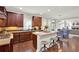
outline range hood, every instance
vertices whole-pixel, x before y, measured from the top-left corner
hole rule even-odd
[[[0,7],[0,19],[7,19],[7,16],[5,7],[1,6]]]

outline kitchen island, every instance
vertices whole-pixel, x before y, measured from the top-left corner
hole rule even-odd
[[[13,33],[13,39],[11,41],[12,46],[11,47],[11,51],[14,52],[25,52],[29,50],[30,48],[32,51],[32,38],[31,40],[32,36],[32,32],[31,31],[23,30],[17,30],[13,31],[9,31]]]
[[[36,48],[36,52],[39,52],[42,46],[41,43],[43,41],[47,41],[48,42],[47,47],[48,49],[49,47],[51,37],[52,38],[56,39],[56,32],[54,31],[50,32],[33,32],[34,36],[35,34],[37,38],[35,39],[37,40],[33,39],[34,43],[36,41],[37,45],[36,44],[37,47]],[[34,44],[34,45],[35,45],[35,44]]]

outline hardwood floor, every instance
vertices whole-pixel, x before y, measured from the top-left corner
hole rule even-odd
[[[48,48],[46,52],[79,52],[79,37],[74,37],[69,39],[61,39],[62,40],[57,42],[57,44],[52,47]],[[36,52],[33,46],[33,42],[32,41],[28,41],[28,42],[23,43],[24,45],[22,49],[24,49],[24,51],[21,52]],[[17,47],[16,47],[17,48]],[[26,47],[26,48],[25,47]],[[25,49],[24,48],[25,48]]]
[[[63,41],[63,47],[61,48],[63,52],[79,52],[79,37],[74,37],[70,39],[65,39],[68,41]]]
[[[46,52],[79,52],[79,37],[72,37],[74,38],[67,39],[63,39],[57,43],[58,44],[53,47],[47,49],[49,50]]]

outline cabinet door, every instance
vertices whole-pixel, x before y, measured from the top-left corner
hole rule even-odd
[[[23,14],[17,14],[17,19],[16,20],[18,28],[19,27],[23,27]]]
[[[37,47],[37,36],[33,34],[32,35],[33,45],[36,51]]]
[[[16,44],[20,42],[20,38],[19,33],[13,33],[13,38],[14,36],[13,40],[13,44]]]
[[[12,12],[8,12],[8,19],[7,26],[14,26],[23,27],[23,14],[14,13]]]
[[[33,27],[38,26],[40,28],[41,28],[42,22],[42,17],[34,16],[32,18],[32,25]]]
[[[17,16],[16,18],[16,13],[8,12],[7,15],[8,13],[8,17],[7,26],[16,26],[16,20]]]
[[[30,41],[31,39],[31,32],[21,32],[20,35],[20,42]]]

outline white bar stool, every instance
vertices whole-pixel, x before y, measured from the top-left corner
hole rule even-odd
[[[41,43],[43,46],[42,48],[41,46],[40,52],[47,52],[47,47],[45,46],[49,43],[46,41],[41,41]]]

